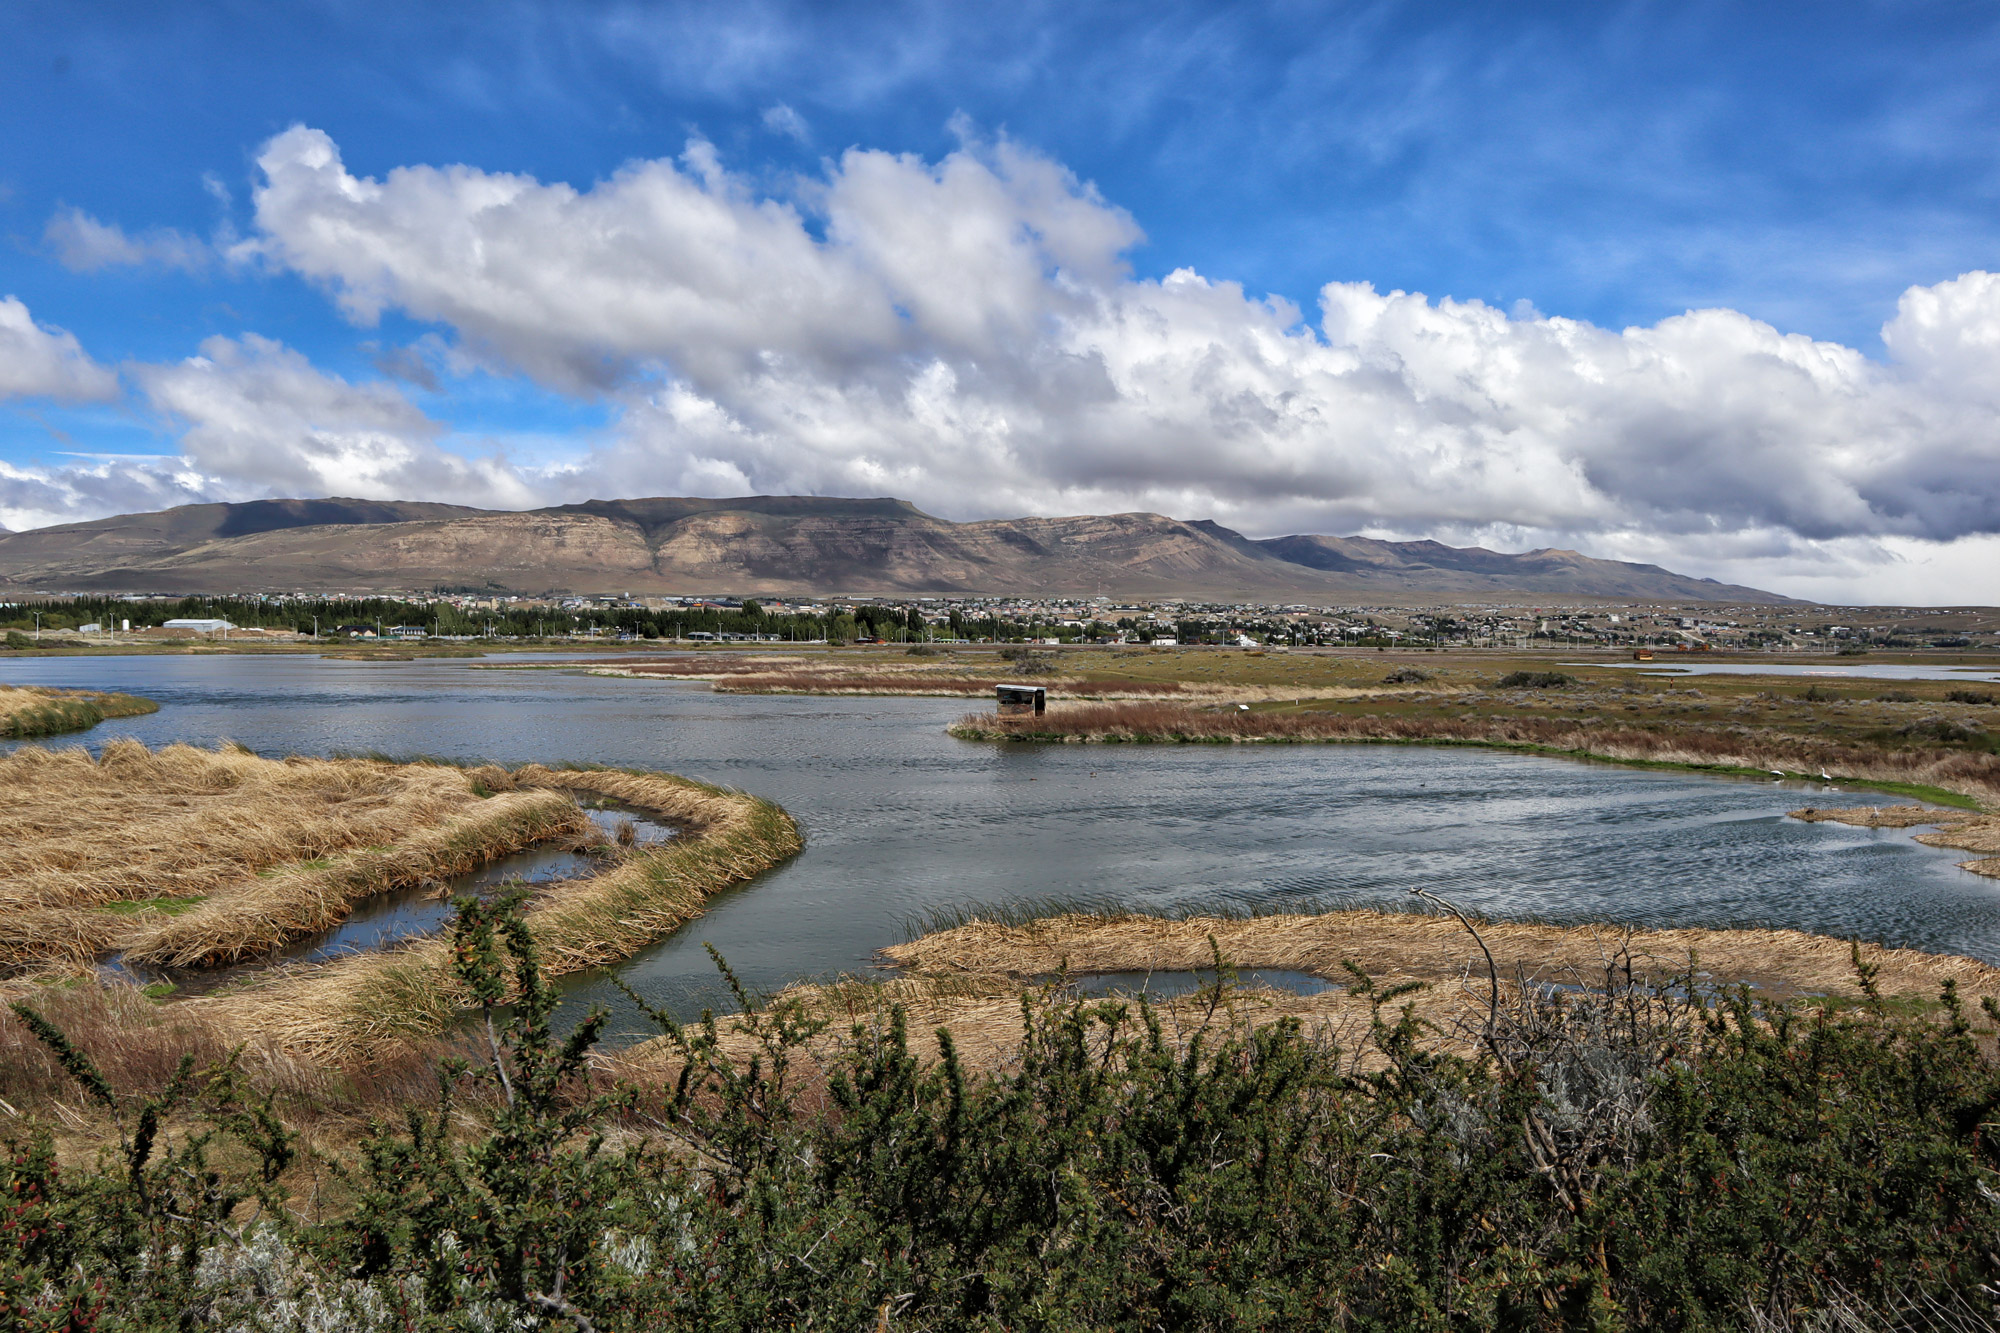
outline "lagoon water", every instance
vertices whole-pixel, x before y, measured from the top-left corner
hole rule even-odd
[[[267,755],[364,751],[515,762],[586,761],[661,769],[746,789],[782,803],[804,826],[809,845],[796,860],[713,901],[709,913],[617,969],[622,981],[685,1016],[726,997],[702,945],[711,942],[752,986],[770,990],[794,979],[864,969],[928,910],[1059,897],[1153,909],[1311,901],[1401,904],[1418,884],[1490,913],[1623,920],[1653,925],[1763,923],[1970,955],[2000,965],[2000,883],[1956,868],[1967,853],[1916,845],[1908,832],[1789,821],[1788,808],[1893,799],[1806,784],[1724,779],[1468,750],[1359,746],[993,746],[953,741],[943,729],[969,706],[955,699],[729,696],[689,682],[592,677],[579,672],[482,669],[467,661],[347,662],[300,657],[158,657],[26,659],[0,664],[0,681],[133,691],[161,702],[158,715],[110,722],[61,744],[235,740]],[[629,1026],[623,998],[601,977],[583,976],[571,992],[612,1005]]]
[[[1566,662],[1562,665],[1631,670],[1650,676],[1744,675],[1841,678],[1882,681],[1946,681],[1969,684],[2000,683],[2000,672],[1988,667],[1970,667],[1952,664],[1837,662],[1821,661],[1807,664],[1759,661],[1704,663],[1697,656],[1662,652],[1652,661],[1594,661]]]

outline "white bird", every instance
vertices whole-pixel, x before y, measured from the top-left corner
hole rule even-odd
[[[1771,772],[1774,777],[1783,778],[1786,774],[1780,770],[1771,770]]]
[[[1832,781],[1831,775],[1824,770],[1819,774],[1820,778],[1827,781]]]

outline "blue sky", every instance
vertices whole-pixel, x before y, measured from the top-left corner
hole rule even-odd
[[[19,302],[11,377],[0,340],[0,522],[15,528],[157,504],[325,489],[521,506],[597,493],[896,492],[948,517],[1149,507],[1254,531],[1345,530],[1515,546],[1558,544],[1842,600],[2000,601],[2000,451],[1994,431],[2000,292],[1967,277],[2000,267],[2000,11],[1988,4],[466,5],[15,5],[0,22],[0,295]],[[522,271],[539,254],[560,255],[566,291],[631,294],[602,330]],[[879,307],[881,327],[844,332],[839,310]]]

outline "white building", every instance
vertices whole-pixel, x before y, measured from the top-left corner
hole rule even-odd
[[[199,633],[213,633],[236,628],[231,622],[217,618],[180,618],[166,620],[161,628],[166,630]]]

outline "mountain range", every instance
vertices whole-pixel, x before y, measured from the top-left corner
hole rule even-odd
[[[327,498],[200,504],[0,535],[0,586],[16,591],[217,592],[266,591],[326,592],[463,590],[515,593],[962,595],[1096,595],[1260,601],[1576,598],[1658,602],[1718,601],[1776,604],[1789,599],[1759,590],[1676,574],[1659,566],[1597,559],[1554,548],[1512,554],[1436,543],[1309,535],[1254,540],[1207,520],[1185,521],[1148,513],[950,523],[897,499],[761,496],[730,499],[660,498],[583,502],[527,511],[496,511],[439,503]]]

